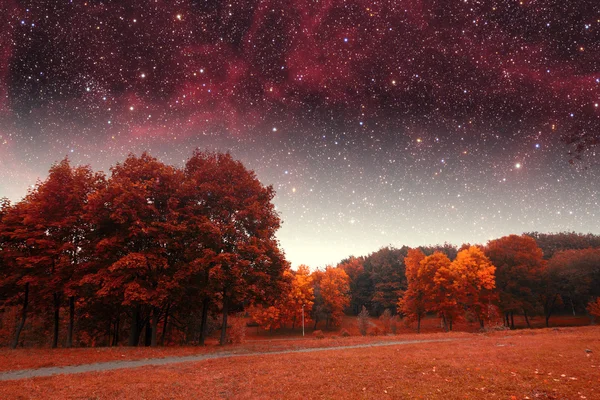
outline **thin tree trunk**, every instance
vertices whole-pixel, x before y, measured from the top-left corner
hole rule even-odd
[[[119,341],[120,320],[120,317],[118,313],[116,319],[115,324],[115,328],[113,338],[113,345],[116,346],[118,345]]]
[[[528,328],[532,328],[531,327],[527,313],[526,309],[525,311],[524,309],[524,315],[527,325]]]
[[[576,316],[576,314],[574,306],[572,299],[572,296],[569,296],[570,303],[572,307],[572,310],[573,316]]]
[[[510,327],[511,329],[515,329],[514,320],[514,313],[512,310],[510,313],[510,323],[511,323]]]
[[[108,324],[106,334],[107,340],[106,345],[109,347],[111,347],[112,343],[112,331],[113,327],[112,320],[113,319],[108,320]]]
[[[484,319],[480,317],[479,316],[480,328],[483,330],[485,326],[484,325]]]
[[[150,343],[151,347],[156,347],[157,345],[157,331],[159,319],[159,308],[157,307],[153,307],[153,310],[151,322],[152,323],[151,330],[151,338]]]
[[[417,315],[417,333],[420,333],[421,321],[421,315]]]
[[[26,282],[25,288],[23,306],[21,313],[21,318],[17,326],[16,330],[15,335],[11,344],[11,348],[14,349],[17,347],[19,341],[20,335],[25,323],[27,315],[28,308],[29,286],[29,282]]]
[[[226,293],[224,291],[223,296],[223,310],[222,323],[220,339],[220,345],[225,345],[226,343],[227,318],[228,316],[228,300],[226,296]]]
[[[317,328],[317,324],[319,320],[318,321],[318,317],[315,317],[315,321],[313,329],[314,330],[318,329]]]
[[[208,297],[205,297],[203,301],[202,309],[201,326],[200,328],[201,332],[200,336],[199,345],[205,345],[205,341],[207,334],[207,321],[209,306],[209,301]]]
[[[140,305],[134,307],[131,319],[130,329],[128,341],[128,346],[137,346],[139,339],[139,319]]]
[[[152,315],[148,315],[148,317],[144,320],[144,324],[142,329],[144,329],[144,346],[148,348],[151,344],[152,338],[152,325],[151,327],[152,321]]]
[[[163,325],[163,329],[160,342],[160,346],[164,346],[167,329],[168,320],[170,308],[170,302],[167,306],[165,313],[165,315]]]
[[[296,315],[295,314],[292,322],[292,330],[294,330],[295,326],[296,319]]]
[[[509,316],[509,312],[505,312],[505,325],[506,327],[510,327]]]
[[[442,314],[442,318],[444,329],[447,333],[448,331],[448,327],[446,318],[445,314]]]
[[[58,343],[59,327],[60,300],[60,294],[54,292],[53,297],[54,302],[53,335],[52,348],[57,348]]]
[[[72,348],[73,338],[74,323],[75,307],[75,300],[74,296],[70,296],[69,299],[69,322],[67,336],[67,340],[66,347],[70,348],[71,346]],[[109,343],[110,341],[110,323],[109,325]]]

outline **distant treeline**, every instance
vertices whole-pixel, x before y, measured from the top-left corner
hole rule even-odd
[[[490,242],[485,246],[479,246],[494,266],[495,288],[498,298],[493,303],[500,306],[500,312],[546,316],[547,321],[554,312],[588,313],[588,304],[600,295],[600,235],[570,232],[550,233],[529,232],[521,236],[512,235]],[[406,257],[411,249],[405,246],[400,248],[384,247],[366,256],[345,258],[337,266],[346,270],[350,278],[350,304],[346,311],[357,316],[363,305],[373,315],[381,315],[386,308],[393,312],[397,310],[398,298],[402,298],[408,289]],[[418,248],[426,257],[438,253],[444,254],[450,261],[455,260],[459,251],[470,248],[469,243],[459,248],[449,244],[434,246],[423,246]],[[515,291],[515,295],[510,295],[510,291]]]

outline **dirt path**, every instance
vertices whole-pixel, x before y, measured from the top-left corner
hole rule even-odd
[[[343,346],[312,348],[267,352],[237,353],[223,352],[217,353],[198,355],[158,358],[137,360],[119,361],[113,361],[72,366],[56,367],[51,367],[4,372],[0,374],[0,381],[25,379],[37,377],[46,377],[61,374],[76,374],[90,372],[97,372],[124,369],[136,368],[146,366],[156,366],[190,362],[195,362],[210,359],[241,357],[268,355],[276,355],[294,353],[303,353],[352,349],[374,347],[402,345],[421,343],[429,343],[455,341],[463,339],[448,338],[448,339],[414,340],[382,342]]]

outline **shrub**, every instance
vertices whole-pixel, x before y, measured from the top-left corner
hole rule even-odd
[[[313,336],[317,339],[324,339],[325,337],[322,330],[316,330],[313,332]]]
[[[369,335],[372,336],[377,336],[381,335],[382,331],[377,327],[373,327],[369,332]]]
[[[342,329],[340,333],[341,336],[343,337],[347,337],[351,336],[349,332],[346,329]]]
[[[600,317],[600,297],[599,297],[594,300],[596,301],[590,301],[588,304],[587,309],[592,316],[592,323],[596,323],[595,319]]]
[[[382,335],[386,335],[390,332],[391,328],[391,320],[392,316],[390,311],[389,309],[385,309],[383,313],[379,318],[379,319],[382,323]]]
[[[369,324],[369,313],[367,309],[363,306],[361,311],[358,315],[357,318],[357,323],[359,331],[361,335],[366,336]]]
[[[397,314],[390,319],[390,329],[392,334],[397,334],[398,330],[398,318]]]

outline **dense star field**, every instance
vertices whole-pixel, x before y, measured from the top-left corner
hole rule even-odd
[[[570,230],[600,233],[600,210],[598,202],[600,173],[593,147],[574,161],[576,146],[565,138],[591,140],[600,133],[600,3],[596,0],[500,0],[496,1],[450,0],[309,0],[153,1],[48,0],[26,1],[2,0],[0,14],[0,195],[18,201],[38,178],[44,178],[50,165],[68,155],[73,164],[87,164],[104,172],[130,152],[147,151],[165,162],[180,165],[198,148],[228,151],[276,189],[275,203],[284,223],[277,236],[293,265],[305,263],[313,267],[336,262],[350,254],[362,255],[385,245],[482,242],[511,233]]]

